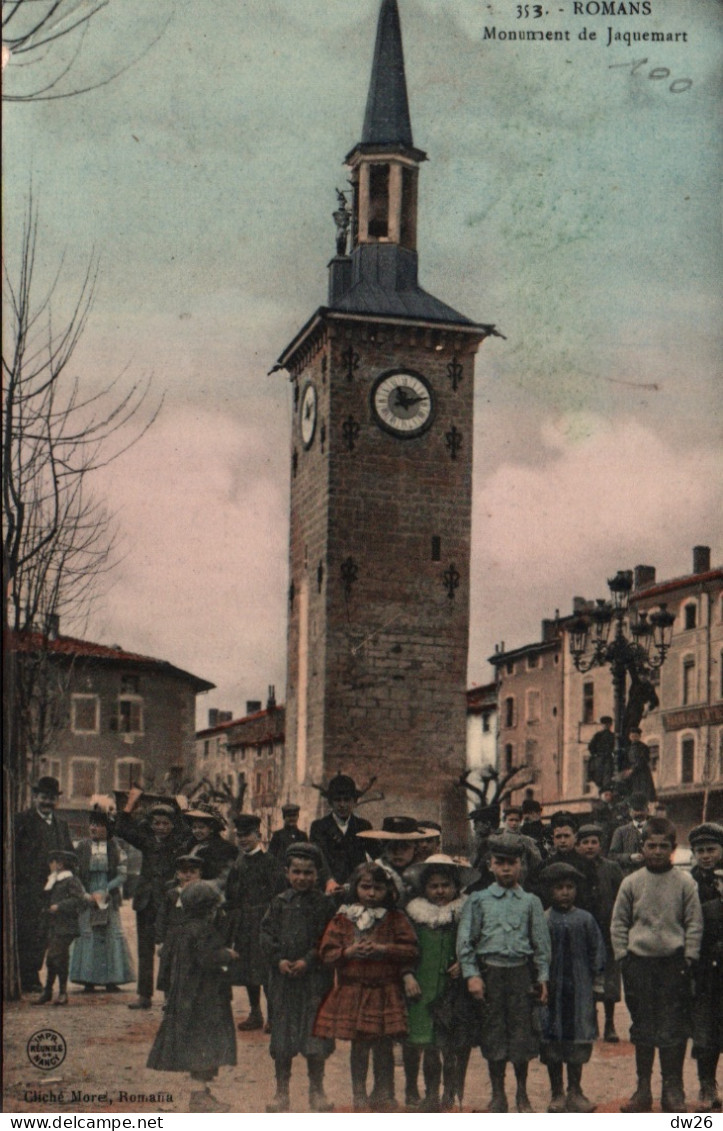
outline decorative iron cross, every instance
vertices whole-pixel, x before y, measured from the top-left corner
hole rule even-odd
[[[453,425],[449,432],[445,432],[445,438],[446,446],[453,460],[457,459],[457,454],[462,446],[463,442],[463,438],[461,432]]]
[[[342,355],[342,360],[347,364],[347,378],[349,381],[353,381],[354,372],[358,369],[360,361],[359,355],[354,350],[350,344],[348,348]]]
[[[453,390],[456,391],[463,377],[463,367],[455,355],[449,363],[447,367],[447,374],[452,384]]]
[[[460,581],[460,575],[453,562],[443,574],[443,583],[449,598],[454,599],[455,590],[459,587]]]
[[[343,423],[342,429],[344,441],[348,450],[353,451],[357,439],[360,431],[360,425],[350,414]]]
[[[293,477],[296,477],[298,469],[298,452],[295,447],[292,454],[292,471]]]
[[[294,380],[294,394],[293,392],[294,400],[294,409],[297,410],[298,408],[300,392],[298,380]]]

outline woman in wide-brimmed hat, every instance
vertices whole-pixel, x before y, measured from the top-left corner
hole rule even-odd
[[[405,870],[414,862],[417,845],[428,837],[428,831],[422,829],[416,819],[406,816],[391,816],[383,818],[382,830],[370,829],[357,834],[359,839],[372,845],[376,842],[381,847],[381,852],[375,862],[391,876],[397,890],[400,906],[403,906],[410,893],[404,879]],[[367,849],[371,857],[371,849]]]
[[[203,879],[213,882],[219,892],[223,893],[230,869],[238,854],[238,850],[222,835],[227,823],[217,808],[207,802],[197,802],[182,814],[188,825],[195,841],[189,851],[200,858],[203,864]]]

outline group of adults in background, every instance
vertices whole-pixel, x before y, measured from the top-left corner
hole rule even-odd
[[[291,1063],[299,1053],[307,1059],[311,1110],[330,1111],[322,1071],[336,1039],[351,1040],[352,1099],[355,1110],[395,1110],[392,1043],[402,1041],[406,1110],[451,1110],[462,1101],[471,1048],[480,1047],[488,1063],[492,1111],[506,1111],[505,1065],[514,1065],[517,1111],[531,1111],[526,1085],[529,1060],[540,1054],[550,1073],[550,1110],[583,1113],[596,1107],[582,1092],[581,1073],[599,1033],[595,1003],[602,1003],[602,1040],[617,1043],[615,1008],[624,982],[639,1084],[622,1111],[652,1111],[651,1075],[656,1046],[661,1060],[663,1110],[684,1110],[683,1061],[690,1036],[699,1074],[698,1111],[720,1110],[716,1073],[723,1031],[723,826],[708,821],[688,834],[696,864],[690,873],[672,864],[677,832],[645,790],[627,794],[625,820],[604,776],[592,817],[559,810],[543,821],[540,802],[483,806],[471,812],[476,846],[470,863],[445,856],[439,823],[401,815],[384,817],[380,830],[354,812],[361,794],[350,776],[339,773],[322,792],[330,812],[301,831],[298,805],[283,806],[283,825],[263,847],[259,817],[243,813],[235,818],[235,844],[228,839],[225,819],[213,805],[200,803],[186,810],[160,799],[144,805],[142,790],[132,788],[120,813],[92,812],[88,836],[73,846],[67,824],[54,813],[61,792],[54,778],[37,781],[32,809],[18,816],[15,829],[16,889],[22,988],[45,1004],[67,1004],[67,981],[112,993],[134,977],[119,910],[126,874],[124,843],[141,851],[141,868],[133,897],[138,943],[137,998],[128,1008],[150,1010],[155,989],[166,996],[164,1019],[148,1063],[151,1068],[189,1072],[199,1084],[193,1110],[224,1110],[208,1090],[221,1065],[236,1063],[230,986],[245,986],[250,1008],[237,1029],[270,1031],[278,1091],[268,1110],[288,1111]],[[640,783],[644,777],[637,762],[625,780]],[[371,1095],[365,1090],[369,1063],[375,1076]]]

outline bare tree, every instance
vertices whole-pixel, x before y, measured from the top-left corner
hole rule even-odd
[[[12,84],[9,88],[3,87],[3,100],[15,102],[34,102],[72,97],[105,86],[138,62],[163,34],[165,27],[129,61],[87,82],[75,83],[79,60],[91,21],[110,5],[111,0],[2,0],[2,28],[3,72],[8,65]]]
[[[61,268],[46,291],[38,296],[38,219],[31,201],[27,214],[16,273],[3,262],[4,335],[3,344],[2,462],[4,682],[4,856],[7,874],[4,889],[5,928],[12,930],[12,838],[12,817],[26,801],[30,776],[65,721],[68,676],[60,676],[47,642],[62,615],[63,621],[83,629],[102,578],[114,563],[114,523],[105,506],[92,494],[92,473],[113,461],[146,434],[162,407],[149,404],[150,378],[124,384],[124,372],[98,389],[86,389],[86,383],[71,372],[71,364],[90,315],[97,273],[96,260],[91,262],[68,314],[58,320],[57,309],[63,290]],[[10,968],[4,968],[5,996],[15,997],[18,991],[11,938],[6,935],[4,953],[10,956]],[[28,644],[18,651],[20,637]]]

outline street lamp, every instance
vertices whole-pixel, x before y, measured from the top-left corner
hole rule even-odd
[[[614,698],[615,751],[616,765],[619,772],[624,764],[625,737],[623,725],[626,703],[626,683],[628,674],[632,685],[639,686],[656,670],[662,667],[671,644],[674,616],[663,603],[650,615],[646,612],[640,612],[629,620],[630,640],[624,633],[623,626],[628,610],[633,581],[632,571],[618,571],[615,577],[608,580],[610,601],[597,599],[594,607],[586,614],[578,616],[569,626],[570,650],[576,669],[582,673],[589,672],[593,667],[609,665],[612,675]],[[609,640],[611,626],[614,621],[615,627],[613,638]]]

